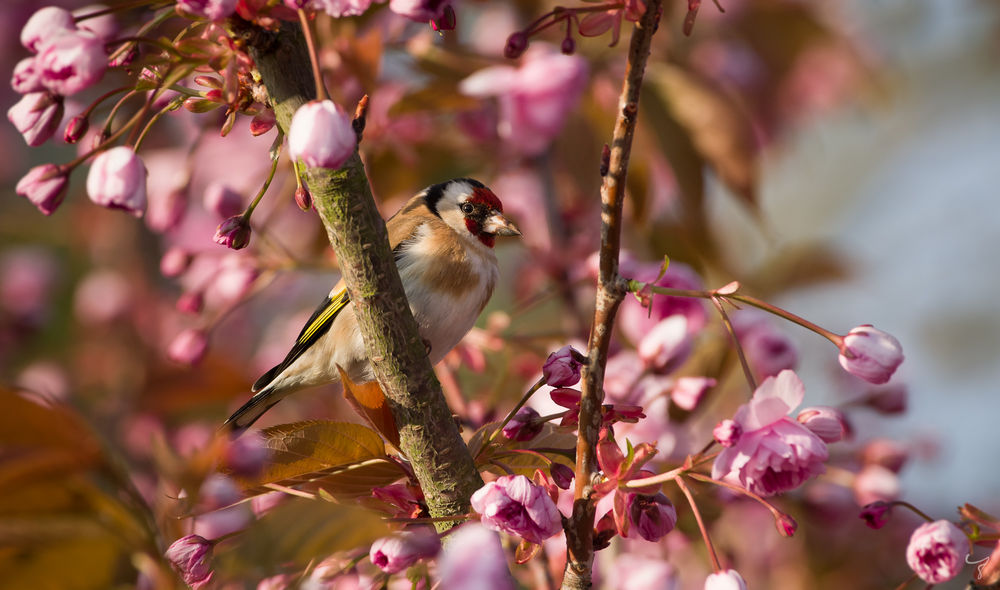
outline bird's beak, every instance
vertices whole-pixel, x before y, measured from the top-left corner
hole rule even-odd
[[[500,213],[496,213],[486,219],[483,229],[485,233],[503,236],[518,236],[522,235],[516,226]]]

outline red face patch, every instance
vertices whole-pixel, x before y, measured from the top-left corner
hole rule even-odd
[[[502,203],[496,195],[490,190],[486,188],[474,188],[472,196],[467,199],[467,202],[482,204],[502,213],[503,211],[503,207]]]
[[[495,242],[495,236],[491,234],[482,233],[482,228],[480,224],[474,220],[467,218],[464,221],[469,232],[475,236],[485,245],[493,249]]]

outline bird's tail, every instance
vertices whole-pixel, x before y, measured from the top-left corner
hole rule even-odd
[[[234,436],[238,436],[246,430],[268,410],[286,396],[290,391],[278,391],[270,386],[258,392],[228,418],[223,425],[223,429],[228,429]]]

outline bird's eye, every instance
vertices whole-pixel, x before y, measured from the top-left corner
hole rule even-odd
[[[472,213],[474,209],[473,205],[471,203],[465,202],[460,205],[460,208],[463,213],[467,215]]]

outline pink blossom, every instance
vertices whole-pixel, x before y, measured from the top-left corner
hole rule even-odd
[[[99,205],[114,209],[122,209],[137,217],[141,217],[146,207],[146,169],[142,161],[131,148],[118,146],[100,154],[93,160],[87,179],[86,186],[88,195],[92,201]]]
[[[440,577],[440,587],[452,590],[513,590],[514,585],[509,572],[506,558],[497,534],[478,523],[469,523],[455,529],[449,535],[450,539],[445,545],[438,560],[438,573]]]
[[[22,135],[29,146],[35,147],[42,144],[52,137],[58,128],[64,112],[64,107],[62,99],[45,92],[33,92],[26,95],[8,110],[7,115],[8,119]]]
[[[892,506],[889,502],[881,501],[876,501],[864,506],[859,516],[864,520],[867,526],[874,529],[881,529],[888,521]]]
[[[16,185],[15,192],[31,201],[43,214],[50,215],[55,211],[64,199],[68,182],[68,176],[64,170],[53,164],[44,164],[32,168]]]
[[[173,361],[181,364],[190,365],[194,365],[202,359],[207,351],[208,342],[207,335],[203,330],[193,329],[187,329],[178,334],[170,344],[167,351],[167,356]]]
[[[263,436],[257,431],[250,431],[243,434],[238,438],[229,442],[224,452],[222,462],[226,469],[238,476],[248,478],[258,475],[265,465],[270,455],[270,451]]]
[[[160,263],[160,272],[165,277],[177,277],[190,267],[192,258],[191,254],[185,249],[175,246],[167,250],[162,257]]]
[[[688,376],[678,378],[674,384],[670,393],[671,401],[677,406],[688,411],[693,411],[698,405],[707,390],[716,385],[716,379],[705,377]]]
[[[909,452],[906,446],[896,441],[885,438],[877,438],[868,442],[861,451],[861,458],[863,463],[880,465],[895,473],[899,472],[905,464],[909,456]]]
[[[550,143],[561,131],[570,112],[579,100],[587,84],[588,69],[586,59],[554,53],[550,48],[535,46],[525,54],[521,67],[493,66],[479,71],[462,81],[459,87],[463,94],[480,97],[498,96],[500,111],[497,132],[502,139],[516,151],[527,156],[536,156],[546,151]]]
[[[372,5],[372,0],[309,0],[308,5],[315,9],[323,11],[335,18],[341,18],[349,16],[357,16],[363,14]]]
[[[357,141],[351,119],[340,107],[330,100],[313,101],[302,106],[295,113],[288,134],[289,147],[292,158],[297,160],[301,159],[308,167],[318,167],[336,169],[342,166],[354,152]]]
[[[711,574],[706,578],[704,590],[747,590],[747,585],[739,573],[735,570],[731,569]]]
[[[33,52],[39,52],[42,44],[62,34],[76,30],[72,14],[65,9],[53,6],[49,6],[40,9],[32,15],[22,28],[20,35],[20,40],[23,46]]]
[[[516,441],[527,441],[532,439],[540,433],[544,425],[539,419],[540,417],[539,413],[531,407],[522,407],[503,428],[502,433],[508,439]]]
[[[251,233],[251,228],[247,220],[243,214],[239,214],[226,219],[217,228],[213,238],[216,243],[235,250],[241,249],[245,247],[249,244]]]
[[[546,384],[553,387],[569,387],[579,382],[580,378],[581,363],[579,359],[583,357],[582,353],[578,352],[571,345],[567,345],[550,354],[543,365],[542,370]]]
[[[65,126],[63,138],[66,143],[72,144],[76,143],[85,135],[89,128],[89,121],[87,117],[83,115],[76,115],[69,119]]]
[[[838,442],[843,439],[847,432],[846,419],[842,412],[834,408],[826,406],[817,406],[803,409],[796,417],[797,421],[801,423],[827,443]]]
[[[798,352],[790,338],[775,327],[774,323],[769,316],[757,310],[745,310],[733,315],[733,324],[738,339],[755,376],[761,379],[776,375],[783,370],[796,368],[798,362]]]
[[[197,535],[188,535],[173,542],[164,555],[181,575],[183,579],[192,589],[197,590],[208,585],[213,575],[211,566],[213,543]]]
[[[951,579],[959,573],[965,564],[965,556],[969,550],[968,537],[957,527],[946,519],[922,524],[912,533],[906,551],[907,564],[921,579],[930,584],[937,584]]]
[[[243,211],[243,196],[226,184],[217,181],[212,183],[205,189],[204,196],[204,205],[207,210],[216,214],[222,218],[226,218],[238,215]]]
[[[202,311],[204,307],[204,293],[197,291],[183,293],[179,296],[174,308],[183,313],[187,313],[196,315]]]
[[[37,58],[37,68],[40,72],[42,84],[52,92],[65,96],[71,95],[90,87],[101,79],[107,67],[107,57],[102,40],[92,33],[85,31],[78,31],[64,34],[43,45]]]
[[[689,335],[699,332],[705,324],[707,317],[703,304],[699,299],[658,295],[652,295],[652,300],[645,305],[634,297],[627,297],[620,307],[618,324],[626,338],[633,343],[639,343],[663,320],[672,316],[684,316],[687,321],[686,328]],[[662,264],[637,262],[626,256],[622,263],[621,273],[629,278],[663,287],[695,290],[703,288],[700,278],[690,267],[680,263],[671,263],[663,277],[656,280]]]
[[[0,314],[16,322],[31,325],[40,323],[46,317],[58,274],[58,267],[55,257],[50,251],[32,247],[18,247],[9,249],[0,254]]]
[[[742,433],[742,427],[735,421],[728,419],[724,419],[717,424],[713,431],[713,438],[721,445],[728,448],[734,446],[738,441]]]
[[[800,404],[804,395],[804,385],[794,372],[785,369],[775,377],[769,377],[757,388],[751,401],[741,406],[733,419],[744,430],[736,444],[723,450],[714,462],[712,473],[713,478],[735,476],[745,488],[762,496],[769,496],[796,488],[809,478],[824,472],[824,463],[828,457],[827,445],[811,431],[786,415]]]
[[[904,359],[901,347],[896,338],[869,325],[854,327],[844,338],[840,346],[839,362],[846,371],[869,382],[876,384],[886,383]]]
[[[572,468],[562,463],[553,462],[549,470],[553,483],[559,488],[563,490],[568,490],[575,476],[575,474]]]
[[[124,317],[132,306],[133,296],[132,287],[124,275],[117,271],[108,269],[92,271],[81,281],[76,290],[74,297],[74,312],[79,321],[85,324],[95,324],[108,323]]]
[[[637,532],[641,538],[651,542],[657,542],[674,528],[677,520],[676,510],[668,498],[662,493],[651,495],[631,493],[626,496],[626,510],[629,521],[629,530]]]
[[[113,14],[103,14],[103,15],[86,19],[78,22],[76,28],[91,32],[104,42],[110,41],[119,28],[117,23]],[[101,4],[92,4],[74,10],[73,15],[77,17],[94,13],[105,10],[109,7]]]
[[[425,527],[419,527],[393,536],[380,538],[372,543],[369,555],[372,563],[385,572],[391,574],[403,571],[421,559],[433,557],[440,551],[441,544],[437,534],[432,529]]]
[[[669,562],[663,559],[642,555],[637,552],[623,552],[615,557],[611,565],[611,571],[608,576],[609,588],[613,590],[679,590],[680,587],[676,570]]]
[[[679,314],[665,318],[653,327],[640,341],[637,347],[637,352],[647,368],[660,372],[669,373],[687,358],[691,350],[691,339],[686,316]]]
[[[11,79],[11,87],[20,94],[26,94],[44,90],[41,80],[41,74],[37,67],[36,57],[30,57],[23,59],[16,64],[13,71]]]
[[[502,476],[495,481],[488,483],[474,493],[471,498],[471,503],[474,510],[481,514],[483,525],[497,531],[502,531],[519,536],[532,543],[540,543],[545,539],[556,534],[562,530],[561,519],[556,506],[543,488],[534,484],[524,476],[520,475]]]
[[[445,10],[450,4],[450,0],[390,0],[389,5],[390,10],[395,13],[401,15],[418,22],[426,22],[442,18],[444,16]]]
[[[901,491],[901,486],[898,476],[892,471],[880,465],[867,465],[854,477],[853,490],[857,504],[862,506],[878,500],[887,501],[893,501],[899,498]]]
[[[177,10],[182,13],[215,21],[224,19],[231,15],[236,10],[237,0],[177,0]]]

